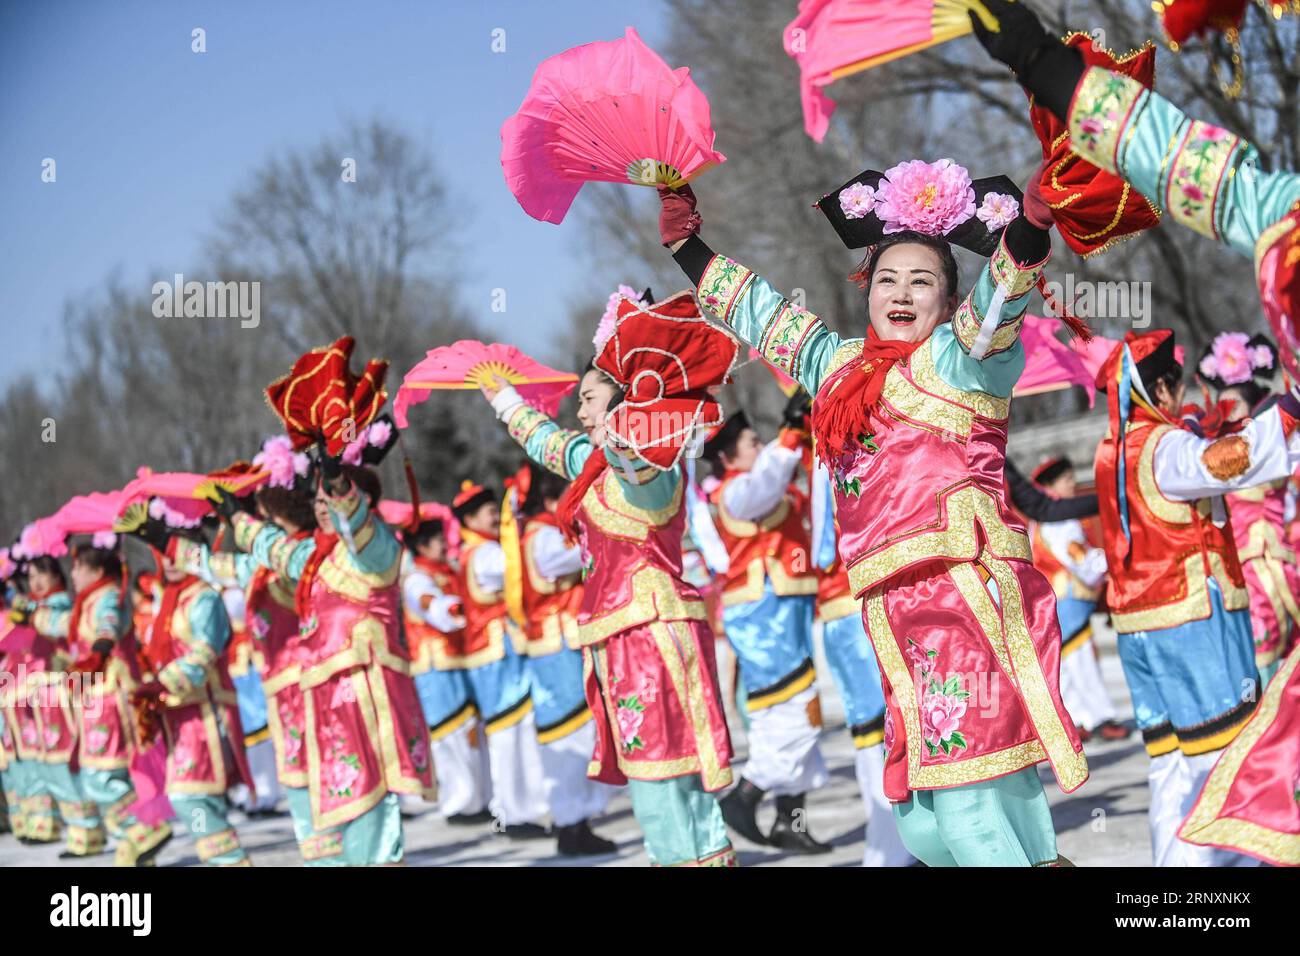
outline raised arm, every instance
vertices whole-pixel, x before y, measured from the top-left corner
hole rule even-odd
[[[988,9],[1000,23],[997,34],[986,30],[972,17],[977,37],[993,57],[1009,66],[1032,97],[1069,125],[1072,151],[1100,168],[1119,175],[1176,221],[1251,257],[1260,238],[1300,199],[1300,177],[1294,171],[1262,172],[1257,167],[1258,151],[1246,141],[1210,123],[1194,119],[1135,80],[1099,67],[1085,67],[1081,55],[1047,32],[1024,4],[998,0],[985,0]]]
[[[213,590],[205,590],[196,597],[187,610],[192,640],[184,654],[167,664],[157,675],[157,679],[170,694],[176,697],[183,697],[192,689],[203,685],[207,679],[207,673],[226,648],[231,636],[230,622],[220,596]]]
[[[393,568],[400,558],[401,546],[391,528],[371,511],[364,493],[351,482],[346,480],[346,487],[333,486],[328,498],[328,505],[334,530],[345,543],[352,562],[363,573],[382,574]]]
[[[794,304],[767,281],[737,262],[717,254],[697,235],[692,234],[674,248],[674,258],[694,285],[703,309],[728,326],[745,342],[758,351],[765,362],[801,384],[809,394],[815,395],[836,351],[845,342],[814,314]]]
[[[550,417],[526,404],[515,388],[507,385],[494,393],[490,400],[497,417],[505,424],[510,435],[533,461],[567,480],[571,480],[579,474],[592,450],[590,439],[582,432],[562,428]]]
[[[254,562],[275,572],[283,578],[294,581],[299,580],[310,556],[314,553],[316,546],[314,538],[308,537],[297,541],[272,522],[263,521],[245,513],[237,513],[231,519],[236,546],[247,553]]]
[[[1290,476],[1300,465],[1300,437],[1296,437],[1296,417],[1291,412],[1300,413],[1300,405],[1293,396],[1287,396],[1248,422],[1240,432],[1214,439],[1203,438],[1186,429],[1170,428],[1159,437],[1154,456],[1154,474],[1157,487],[1164,496],[1173,500],[1192,501],[1243,489]]]
[[[176,559],[187,571],[215,587],[246,587],[259,565],[252,555],[246,553],[214,552],[204,543],[190,540],[181,540],[176,547]]]

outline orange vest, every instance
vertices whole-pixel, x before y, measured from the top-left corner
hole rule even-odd
[[[1127,561],[1120,558],[1119,547],[1122,536],[1118,498],[1112,493],[1117,475],[1117,443],[1109,433],[1097,450],[1096,469],[1104,547],[1110,571],[1106,593],[1114,627],[1120,633],[1163,629],[1210,617],[1211,610],[1208,582],[1211,577],[1218,583],[1226,610],[1248,608],[1248,597],[1230,522],[1216,528],[1210,517],[1209,499],[1187,502],[1169,500],[1157,488],[1154,467],[1156,446],[1162,436],[1177,426],[1153,421],[1139,412],[1125,435],[1126,481],[1131,540]]]
[[[831,568],[819,575],[816,608],[816,619],[823,621],[835,620],[854,614],[861,615],[862,602],[853,596],[848,574],[837,555]]]
[[[445,666],[449,653],[447,642],[449,637],[458,645],[460,641],[455,634],[446,635],[407,608],[404,600],[403,605],[404,621],[413,674],[421,674],[433,669],[453,669]],[[435,585],[448,596],[460,596],[460,587],[454,570],[449,564],[417,556],[412,560],[416,568],[430,577]]]
[[[460,633],[445,636],[450,658],[456,667],[471,668],[499,660],[503,657],[507,609],[502,592],[487,592],[480,587],[472,570],[473,557],[478,548],[492,539],[484,538],[462,528],[463,543],[458,578],[466,626]]]
[[[551,581],[540,573],[533,558],[532,543],[545,527],[558,527],[557,519],[552,514],[540,514],[527,519],[521,541],[524,570],[523,579],[523,605],[526,617],[527,652],[529,656],[544,656],[560,651],[565,645],[575,649],[579,648],[577,616],[583,597],[580,571]]]
[[[811,542],[807,511],[807,497],[792,485],[774,511],[759,522],[746,521],[730,515],[724,503],[724,493],[727,485],[742,473],[728,472],[711,496],[719,517],[719,534],[728,551],[730,565],[723,586],[723,603],[725,607],[757,601],[763,597],[765,579],[771,581],[774,593],[779,596],[817,594],[818,578],[811,557]]]

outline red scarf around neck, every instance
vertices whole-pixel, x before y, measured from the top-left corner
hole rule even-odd
[[[295,609],[301,621],[309,618],[310,594],[321,564],[334,549],[339,540],[339,535],[318,528],[311,534],[316,547],[308,558],[295,590]]]
[[[818,455],[828,461],[834,461],[844,454],[859,447],[859,436],[873,434],[873,420],[888,428],[888,424],[876,414],[888,371],[899,361],[908,358],[925,340],[917,343],[880,339],[873,328],[869,327],[861,355],[850,361],[837,375],[837,380],[832,388],[819,393],[813,407],[813,424],[818,446]]]
[[[609,465],[607,457],[603,449],[593,446],[581,473],[567,487],[558,504],[556,512],[556,519],[566,541],[570,544],[575,544],[578,540],[577,514],[587,490],[601,477]]]
[[[75,643],[78,639],[80,631],[80,623],[83,610],[90,597],[112,584],[114,580],[105,574],[98,579],[88,587],[79,591],[75,597],[70,616],[68,635],[69,644]]]
[[[144,653],[155,675],[179,654],[174,644],[172,628],[172,621],[183,593],[192,585],[198,582],[198,578],[192,575],[188,575],[176,582],[165,582],[159,611],[153,622],[152,631],[148,645]]]

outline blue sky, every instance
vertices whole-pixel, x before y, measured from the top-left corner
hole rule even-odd
[[[5,348],[0,350],[0,381],[58,360],[64,302],[95,294],[109,275],[146,295],[151,281],[195,265],[202,240],[225,202],[270,154],[314,143],[349,122],[379,116],[394,122],[432,149],[469,213],[464,236],[464,302],[486,323],[505,321],[488,310],[489,288],[502,284],[502,260],[509,262],[510,316],[529,315],[527,326],[497,327],[520,347],[539,349],[563,325],[565,301],[575,293],[605,288],[572,251],[577,237],[568,229],[528,219],[505,187],[499,163],[499,124],[517,108],[539,61],[578,43],[618,37],[632,24],[653,47],[662,34],[663,10],[651,0],[262,0],[43,0],[0,5],[0,294]],[[191,29],[206,29],[207,53],[191,53]],[[57,160],[57,183],[41,182],[43,158]],[[506,52],[491,50],[493,29],[505,29]]]

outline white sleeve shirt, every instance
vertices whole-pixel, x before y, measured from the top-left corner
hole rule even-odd
[[[530,540],[533,561],[541,575],[549,580],[553,580],[582,571],[583,563],[581,548],[577,545],[569,545],[564,539],[563,533],[557,527],[547,526],[542,528]]]
[[[451,609],[461,602],[455,597],[447,595],[438,588],[429,575],[422,571],[416,570],[408,574],[402,585],[404,603],[409,612],[444,633],[451,633],[463,626],[463,621],[459,620],[451,613]],[[427,608],[422,606],[422,599],[427,596],[432,598]]]
[[[1249,450],[1249,464],[1241,474],[1224,480],[1214,477],[1205,465],[1203,454],[1216,439],[1202,438],[1185,429],[1170,430],[1161,437],[1154,454],[1154,468],[1156,483],[1161,493],[1171,500],[1190,501],[1219,496],[1289,476],[1300,464],[1300,432],[1288,439],[1284,434],[1279,409],[1274,406],[1249,422],[1237,435],[1245,441]]]
[[[476,548],[472,556],[470,572],[474,574],[477,584],[483,591],[495,593],[504,590],[505,576],[505,556],[501,545],[494,541],[488,541]]]
[[[1075,519],[1046,523],[1039,525],[1040,535],[1055,559],[1088,588],[1096,588],[1107,572],[1107,564],[1104,551],[1088,544],[1081,521]],[[1080,557],[1079,545],[1084,549]]]
[[[787,449],[774,440],[766,445],[759,454],[752,469],[731,479],[723,490],[722,501],[729,515],[744,521],[760,521],[772,513],[780,504],[803,456],[798,449]]]

